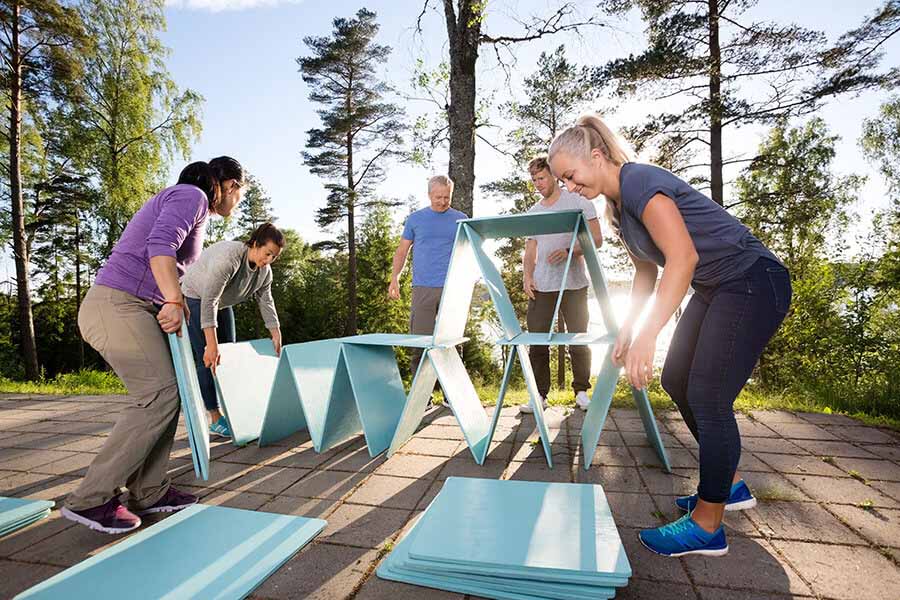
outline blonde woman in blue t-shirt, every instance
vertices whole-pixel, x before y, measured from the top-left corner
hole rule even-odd
[[[658,335],[692,286],[695,292],[678,322],[661,375],[661,385],[674,400],[700,447],[700,480],[697,494],[676,499],[676,504],[688,514],[671,524],[640,532],[641,542],[653,552],[673,557],[687,554],[724,555],[729,550],[722,523],[724,511],[750,508],[757,503],[744,482],[736,475],[742,446],[732,404],[747,381],[762,351],[787,314],[792,294],[788,270],[739,220],[675,175],[655,166],[630,162],[620,143],[599,117],[589,114],[556,137],[549,149],[551,170],[570,190],[592,200],[604,196],[612,226],[624,244],[635,266],[630,309],[614,345],[613,362],[624,369],[629,382],[641,390],[653,376],[652,366]],[[639,331],[634,331],[635,323],[655,290],[658,268],[664,268],[655,299]]]

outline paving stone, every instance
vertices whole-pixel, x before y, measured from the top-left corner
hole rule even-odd
[[[463,455],[454,457],[446,461],[443,468],[437,477],[441,480],[454,476],[459,477],[473,477],[499,479],[505,471],[507,463],[506,461],[493,460],[485,460],[483,465],[478,465],[470,453],[464,453]]]
[[[328,514],[340,503],[335,500],[279,496],[263,505],[259,510],[265,512],[326,519]]]
[[[649,598],[664,598],[667,600],[694,600],[698,597],[690,585],[665,582],[652,581],[643,579],[636,579],[632,578],[629,582],[628,586],[618,591],[614,597],[618,600],[641,600]]]
[[[870,486],[876,489],[895,500],[900,501],[900,482],[874,481],[870,482]]]
[[[806,455],[796,456],[782,454],[760,453],[755,453],[756,457],[779,472],[806,475],[818,475],[838,477],[846,476],[845,472],[819,457]]]
[[[308,469],[285,468],[270,466],[261,466],[237,478],[224,483],[222,487],[230,490],[252,492],[273,495],[283,492],[297,482],[308,473]]]
[[[82,526],[77,526],[64,529],[59,533],[49,537],[11,555],[10,559],[46,564],[63,567],[69,567],[121,541],[127,536],[114,536],[94,531]]]
[[[617,527],[645,528],[658,527],[661,523],[660,518],[656,516],[657,509],[651,496],[645,493],[636,493],[614,492],[609,491],[606,495]]]
[[[701,600],[785,600],[789,598],[812,598],[815,596],[808,596],[794,593],[789,596],[779,594],[765,593],[761,593],[755,590],[738,590],[727,588],[699,587],[698,590]]]
[[[767,425],[772,424],[792,423],[803,424],[804,420],[792,412],[773,410],[753,410],[748,415],[754,420]]]
[[[420,430],[416,432],[415,437],[425,438],[451,440],[464,440],[464,435],[458,425],[454,426],[427,425]]]
[[[355,600],[419,600],[425,597],[436,600],[461,600],[472,597],[445,591],[381,579],[373,573],[361,588],[356,596],[354,596]]]
[[[56,450],[65,451],[98,453],[105,443],[106,438],[98,436],[84,436],[79,435],[70,437],[71,439],[66,443],[55,448]]]
[[[854,533],[824,508],[816,503],[806,502],[762,502],[752,511],[751,518],[764,535],[771,538],[828,543],[866,545],[865,541]]]
[[[783,437],[792,440],[813,440],[834,441],[840,439],[826,429],[813,424],[800,422],[801,423],[770,423],[767,426]]]
[[[380,547],[402,529],[404,525],[412,514],[411,510],[394,509],[344,503],[328,516],[328,525],[320,535],[323,541],[372,548]]]
[[[29,564],[0,559],[0,578],[4,595],[10,598],[61,572],[64,568],[41,564]]]
[[[236,463],[250,465],[264,465],[276,461],[280,458],[288,457],[292,453],[291,450],[278,446],[272,446],[260,447],[255,444],[251,444],[240,448],[220,459],[223,462]]]
[[[270,494],[255,493],[243,490],[227,490],[219,489],[210,491],[202,497],[201,502],[204,504],[248,510],[258,510],[272,498]]]
[[[745,472],[741,475],[759,502],[786,501],[807,501],[811,498],[802,490],[797,489],[786,476],[776,473]]]
[[[55,480],[56,477],[44,474],[17,472],[12,472],[15,474],[3,478],[0,482],[0,495],[9,496],[17,496],[26,490],[40,483]]]
[[[794,456],[807,454],[807,452],[796,444],[788,440],[781,438],[741,437],[742,450],[751,452],[755,454],[760,453],[772,453],[789,454]]]
[[[827,507],[852,528],[876,544],[883,546],[891,546],[900,548],[900,510],[881,508],[873,508],[867,509],[856,506],[831,504]]]
[[[517,462],[533,461],[540,462],[546,462],[546,456],[543,444],[539,438],[519,443],[514,447],[515,451],[511,460]],[[564,462],[569,463],[571,461],[567,445],[558,442],[551,445],[551,454],[554,464]]]
[[[900,443],[900,438],[893,432],[872,427],[860,426],[856,426],[846,427],[842,426],[840,427],[833,427],[829,430],[840,438],[844,439],[848,441],[863,444],[896,444]]]
[[[812,591],[790,567],[782,563],[777,551],[764,539],[741,536],[728,537],[729,551],[727,555],[720,557],[708,557],[693,555],[684,558],[684,563],[695,584],[702,586],[718,586],[763,592],[776,592],[784,594],[802,594],[811,595]]]
[[[659,465],[659,460],[651,448],[634,448],[635,455],[639,457],[640,462],[636,463],[633,455],[629,448],[622,446],[598,446],[593,456],[592,465],[605,466],[626,466],[633,467],[644,463],[643,457],[651,464]],[[637,451],[650,451],[644,455]]]
[[[657,581],[689,584],[690,581],[684,567],[684,561],[662,556],[652,552],[643,546],[638,537],[639,529],[619,526],[619,534],[631,565],[633,574],[638,575],[642,578]]]
[[[417,507],[420,501],[433,483],[429,480],[414,480],[406,478],[378,475],[373,475],[354,491],[345,501],[349,502],[370,505],[411,510]]]
[[[382,475],[391,475],[407,477],[418,479],[422,478],[435,479],[444,465],[447,459],[441,457],[405,455],[398,454],[393,456],[381,465],[375,472]]]
[[[372,458],[366,446],[337,454],[327,460],[318,467],[318,468],[338,471],[368,473],[372,472],[386,462],[387,458],[384,453]]]
[[[646,488],[642,482],[637,468],[631,467],[617,467],[613,466],[593,467],[585,471],[580,465],[576,465],[574,470],[577,482],[601,484],[606,492],[645,492]]]
[[[866,479],[871,480],[879,480],[900,482],[900,466],[892,461],[841,457],[833,459],[836,465],[848,472],[854,471]]]
[[[846,457],[874,458],[878,457],[867,450],[848,442],[836,441],[831,442],[827,441],[796,440],[795,443],[809,452],[817,456]]]
[[[752,453],[747,451],[742,451],[738,467],[739,472],[749,471],[772,472],[774,469]]]
[[[619,432],[627,446],[640,447],[650,447],[650,442],[645,434],[642,430],[641,432]],[[675,436],[671,434],[660,432],[660,437],[665,447],[679,447],[682,445]]]
[[[365,473],[353,473],[334,471],[327,471],[315,470],[280,493],[286,496],[295,496],[338,500],[347,494],[366,479],[369,475]]]
[[[674,468],[689,468],[696,469],[699,465],[697,458],[694,453],[687,449],[683,448],[667,448],[667,452],[671,466]],[[635,447],[636,448],[628,448],[639,466],[663,466],[655,450],[651,448]]]
[[[26,497],[30,499],[50,500],[56,502],[58,502],[62,500],[77,488],[81,481],[80,477],[57,476],[51,479],[46,480],[34,486],[28,488],[16,494],[19,497]]]
[[[900,462],[900,444],[892,444],[888,445],[868,445],[864,448],[869,452],[881,458],[888,459]]]
[[[313,543],[303,550],[262,583],[254,592],[254,597],[278,600],[332,600],[348,597],[366,575],[377,556],[377,551],[323,543]]]
[[[209,472],[209,481],[204,481],[196,476],[193,470],[183,474],[174,479],[175,484],[181,483],[198,487],[220,487],[227,482],[237,478],[251,471],[254,467],[247,465],[223,462],[211,462]]]
[[[742,438],[753,437],[776,438],[781,436],[776,431],[762,423],[761,423],[747,419],[739,420],[739,432]]]
[[[847,504],[856,504],[871,501],[875,506],[893,508],[900,507],[900,503],[883,494],[878,490],[851,478],[833,478],[814,476],[786,475],[786,477],[799,487],[808,495],[816,500]]]
[[[673,469],[670,474],[660,469],[641,468],[640,473],[651,494],[678,496],[692,494],[696,492],[699,479],[699,473],[697,469]]]
[[[96,456],[96,454],[86,453],[84,454],[79,454],[37,467],[32,471],[38,473],[44,473],[58,475],[65,475],[83,477],[86,473],[88,468]]]
[[[754,523],[748,516],[748,511],[731,511],[724,514],[724,522],[727,535],[730,536],[734,534],[756,537],[760,537],[762,535]],[[675,516],[679,517],[683,514],[679,511]]]
[[[643,433],[644,431],[643,421],[638,417],[621,417],[614,420],[618,430],[621,432],[636,432]]]
[[[856,426],[861,422],[846,415],[838,414],[812,413],[799,412],[795,415],[805,420],[816,424],[826,426],[839,425]]]
[[[400,448],[399,452],[406,454],[417,454],[444,457],[449,457],[454,455],[461,444],[465,444],[457,440],[436,439],[426,438],[414,437],[409,440]]]
[[[25,471],[29,471],[38,467],[66,458],[77,456],[77,453],[52,450],[27,450],[22,454],[0,462],[0,469],[6,470]]]
[[[539,481],[564,482],[567,483],[572,481],[570,462],[555,461],[552,469],[547,466],[546,462],[511,462],[506,473],[506,478],[512,480]]]
[[[66,529],[76,526],[73,522],[61,517],[58,511],[53,511],[50,516],[0,539],[0,557],[8,557]]]
[[[876,551],[866,547],[826,545],[801,542],[773,541],[773,545],[779,549],[811,585],[816,593],[827,597],[845,600],[895,600],[900,586],[900,570],[890,561]]]

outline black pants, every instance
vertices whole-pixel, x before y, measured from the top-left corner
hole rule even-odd
[[[567,331],[573,333],[587,332],[589,317],[587,298],[587,287],[575,290],[565,290],[559,310],[564,319]],[[554,310],[559,292],[545,292],[535,291],[535,299],[529,300],[527,314],[527,326],[529,332],[549,332]],[[567,347],[571,359],[573,378],[572,385],[575,393],[588,390],[590,386],[591,349],[587,346],[573,346]],[[529,347],[529,355],[540,395],[545,398],[549,393],[551,381],[550,364],[550,347],[545,345],[534,345]]]
[[[788,271],[775,261],[761,257],[748,271],[738,278],[711,288],[695,286],[695,292],[678,323],[671,342],[661,377],[662,386],[675,402],[699,445],[700,469],[699,497],[707,502],[722,503],[729,497],[731,484],[740,459],[741,441],[733,410],[734,401],[746,383],[766,345],[784,319],[790,304],[792,291]]]
[[[190,319],[188,325],[189,336],[193,352],[200,390],[206,409],[211,411],[219,408],[214,379],[211,370],[203,364],[203,358],[206,346],[206,338],[201,326],[201,303],[199,299],[186,298],[190,313]],[[222,343],[234,343],[236,339],[236,330],[234,313],[231,306],[217,311],[217,342]]]

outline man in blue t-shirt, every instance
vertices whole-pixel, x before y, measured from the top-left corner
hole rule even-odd
[[[430,206],[411,213],[407,218],[401,240],[394,255],[392,277],[389,287],[389,296],[393,299],[400,299],[399,278],[411,246],[415,246],[412,263],[412,296],[410,320],[410,334],[432,334],[454,243],[458,220],[468,218],[465,214],[450,207],[453,188],[453,182],[448,177],[439,175],[431,178],[428,183]],[[421,355],[421,349],[412,348],[411,353],[411,373],[415,375]]]

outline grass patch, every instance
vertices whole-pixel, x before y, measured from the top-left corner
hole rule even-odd
[[[102,371],[85,370],[77,372],[58,375],[51,379],[44,379],[34,382],[22,382],[0,377],[0,393],[42,394],[61,395],[91,395],[126,394],[127,390],[115,373]]]
[[[793,496],[778,488],[772,487],[765,487],[758,489],[754,489],[753,493],[757,500],[763,502],[789,501],[793,499]]]
[[[857,507],[866,510],[870,511],[874,509],[874,503],[871,499],[867,499],[858,503],[857,502]]]
[[[848,473],[851,477],[867,485],[870,483],[862,474],[855,470],[849,470]]]

